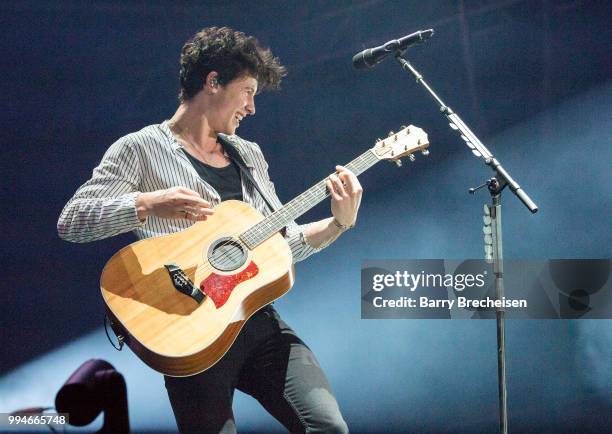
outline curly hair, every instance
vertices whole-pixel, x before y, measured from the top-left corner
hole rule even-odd
[[[183,103],[193,97],[203,88],[206,78],[211,71],[219,72],[218,80],[219,84],[225,85],[236,78],[249,75],[257,79],[260,92],[273,89],[279,89],[281,80],[286,74],[286,70],[268,48],[262,48],[256,38],[244,34],[227,27],[210,27],[202,30],[195,34],[182,48],[180,60],[180,83],[179,102]]]

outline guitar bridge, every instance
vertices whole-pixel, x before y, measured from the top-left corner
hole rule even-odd
[[[164,264],[170,276],[173,284],[176,290],[194,299],[199,305],[204,300],[205,294],[196,287],[183,270],[174,263]]]

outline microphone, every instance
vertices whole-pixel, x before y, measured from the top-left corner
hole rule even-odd
[[[392,40],[380,46],[364,50],[354,56],[352,61],[355,68],[360,69],[371,68],[383,60],[389,55],[404,51],[410,46],[414,44],[423,42],[431,37],[434,33],[434,29],[429,29],[416,32],[396,40]]]

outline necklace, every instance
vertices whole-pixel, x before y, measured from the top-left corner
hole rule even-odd
[[[224,152],[220,154],[216,152],[206,154],[199,149],[194,143],[194,142],[188,139],[184,133],[188,130],[182,128],[175,123],[169,121],[168,126],[177,141],[183,145],[188,145],[182,147],[197,159],[212,167],[226,167],[230,162],[228,155]]]

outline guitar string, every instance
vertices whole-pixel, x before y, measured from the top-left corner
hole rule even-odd
[[[301,211],[299,215],[326,198],[329,194],[326,187],[323,191],[324,195],[322,198],[318,198],[320,187],[325,185],[326,179],[320,181],[305,192],[296,197],[286,205],[245,231],[243,231],[243,234],[256,230],[257,226],[261,224],[267,220],[274,223],[269,227],[264,224],[269,233],[273,227],[282,221],[284,216],[283,213],[303,207],[305,205],[309,205],[305,210]],[[371,167],[380,160],[374,154],[370,149],[345,166],[348,168],[354,167],[354,172],[358,175]],[[231,251],[236,253],[235,257],[230,254],[227,250],[222,250],[221,253],[225,258],[220,261],[219,266],[228,265],[242,256],[242,252]],[[250,250],[240,238],[235,233],[230,235],[230,239],[218,245],[216,250],[236,242],[247,250]],[[260,240],[259,239],[265,232],[256,233],[250,236],[250,240],[258,245],[272,236],[279,231],[275,231],[266,235],[266,237]],[[210,260],[206,263],[196,263],[196,269],[203,265],[203,270],[205,273],[214,272],[215,267],[211,264]],[[318,200],[312,206],[308,201],[300,203],[300,198],[309,196],[312,195],[311,199]]]
[[[298,196],[281,209],[276,211],[260,222],[244,232],[246,234],[256,228],[256,226],[265,221],[270,221],[274,223],[271,227],[266,226],[268,234],[265,238],[258,240],[258,236],[254,235],[252,241],[257,245],[272,236],[272,232],[276,233],[277,230],[272,231],[271,229],[280,222],[283,217],[283,212],[289,211],[291,207],[296,208],[305,204],[300,202],[300,198],[305,197],[312,194],[317,200],[317,188],[324,185],[327,179],[324,179],[302,194]],[[357,176],[374,165],[380,160],[372,148],[367,150],[345,166],[354,171]],[[234,235],[229,240],[217,246],[217,249],[227,246],[234,240]],[[326,198],[330,194],[324,189],[324,196],[316,201],[313,206]],[[209,263],[205,270],[206,272],[211,271],[212,273],[214,267]],[[228,256],[224,249],[223,253],[230,262],[236,259]],[[310,206],[298,214],[298,216],[312,207]],[[242,255],[239,252],[237,260]],[[240,245],[244,244],[238,240]],[[197,263],[196,267],[201,266]],[[228,265],[226,263],[220,265]],[[275,218],[278,221],[274,222]]]
[[[291,204],[292,200],[287,205],[241,233],[248,237],[246,244],[236,233],[229,235],[230,239],[218,245],[215,250],[225,247],[235,242],[247,250],[250,250],[247,245],[252,243],[258,245],[272,236],[281,229],[272,231],[272,228],[280,223],[283,219],[285,213],[293,208],[297,208],[295,204]],[[221,254],[226,258],[220,260],[218,264],[221,266],[228,265],[242,257],[242,252],[239,252],[234,249],[230,253],[226,250],[221,250]],[[204,265],[203,270],[205,273],[214,272],[215,269],[210,260],[206,263],[198,263],[194,266],[197,268]],[[257,226],[266,221],[267,220],[273,223],[272,225],[263,224],[269,231],[257,233]],[[311,199],[317,199],[317,191],[308,193],[314,197]],[[325,192],[325,196],[319,200],[322,200],[330,194]],[[255,231],[255,234],[250,235],[247,233]],[[298,202],[297,205],[305,205]],[[274,213],[278,213],[275,217]],[[266,232],[273,232],[267,234]],[[235,255],[231,254],[235,252]]]
[[[300,202],[299,198],[305,198],[309,196],[314,196],[309,199],[318,199],[312,206],[324,199],[329,195],[326,188],[320,192],[326,180],[324,179],[277,211],[251,227],[242,233],[248,238],[246,243],[234,234],[230,235],[230,239],[218,245],[216,249],[228,246],[234,242],[249,250],[247,244],[255,243],[257,245],[269,238],[278,230],[271,230],[283,220],[287,212],[297,208],[303,208],[304,204],[309,207],[299,213],[302,213],[311,207],[310,201]],[[346,166],[354,166],[358,174],[362,173],[374,164],[379,161],[376,157],[372,158],[372,154],[367,151]],[[239,259],[244,254],[235,249],[231,251],[221,250],[222,259],[218,262],[219,266],[226,266]],[[196,264],[196,268],[205,265],[203,269],[204,273],[213,272],[215,268],[209,261],[205,264],[201,263]],[[263,224],[269,231],[257,233],[257,227],[267,220],[273,224]],[[323,198],[318,198],[320,193],[324,193]],[[371,161],[366,161],[365,157],[369,156]],[[255,234],[248,233],[255,231]]]
[[[292,220],[293,218],[285,214],[292,214],[291,211],[297,211],[299,215],[326,198],[329,194],[325,185],[326,179],[320,181],[305,192],[295,198],[282,208],[276,211],[244,232],[246,238],[247,236],[246,244],[258,244],[264,241],[277,232],[283,226],[284,220]],[[346,166],[354,167],[356,174],[362,173],[378,161],[377,157],[372,158],[372,154],[367,151]],[[234,261],[242,256],[242,252],[236,252],[236,256],[231,256],[227,251],[223,251],[226,261],[221,260],[220,265],[228,265],[228,261]],[[217,249],[224,247],[230,244],[234,241],[234,236],[232,239],[220,244]],[[268,231],[261,231],[258,235],[257,230],[257,225],[265,227]],[[205,267],[206,272],[208,267],[212,271],[213,266]],[[368,162],[365,157],[370,157]]]

